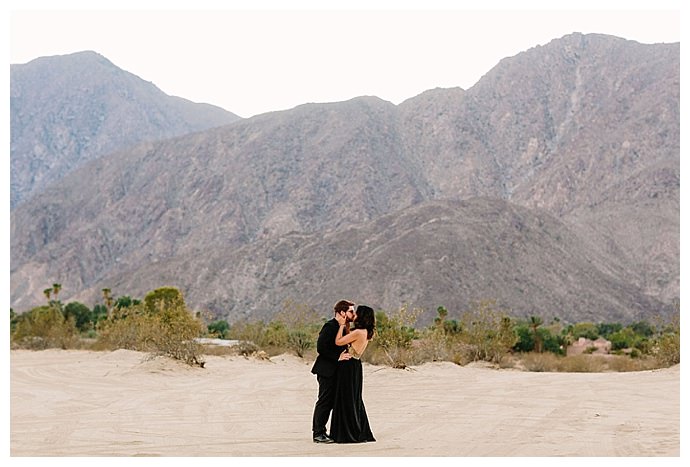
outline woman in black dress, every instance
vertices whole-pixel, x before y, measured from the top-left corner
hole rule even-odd
[[[371,441],[375,441],[369,425],[368,419],[362,397],[363,378],[361,357],[374,334],[375,324],[375,318],[373,309],[364,305],[359,305],[356,310],[353,322],[355,328],[346,334],[347,325],[344,317],[335,316],[340,326],[336,339],[336,345],[347,345],[350,358],[338,361],[335,401],[331,422],[331,430],[330,437],[337,443],[355,443]]]

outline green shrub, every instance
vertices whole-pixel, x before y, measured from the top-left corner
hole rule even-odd
[[[133,298],[127,295],[120,297],[116,299],[114,303],[114,307],[118,309],[125,308],[140,304],[141,302],[140,300]]]
[[[577,323],[569,327],[569,331],[575,341],[582,337],[592,340],[596,340],[599,336],[599,328],[596,324],[589,322],[584,322],[580,323]]]
[[[92,314],[90,309],[85,305],[79,302],[69,302],[64,308],[63,313],[66,319],[73,318],[76,326],[79,331],[84,332],[90,329],[93,329]]]
[[[548,328],[541,328],[536,331],[539,333],[541,339],[543,351],[550,352],[559,355],[565,355],[565,350],[566,346],[562,338],[554,333]]]
[[[208,332],[212,335],[222,339],[225,339],[228,334],[230,328],[229,323],[225,320],[218,320],[211,323],[207,325]]]
[[[655,330],[649,322],[645,321],[639,321],[630,325],[630,327],[634,333],[640,336],[648,338],[655,334]]]
[[[597,332],[599,336],[603,337],[608,340],[610,335],[621,330],[624,327],[619,323],[599,323],[597,326]]]
[[[91,312],[91,316],[90,319],[92,323],[94,328],[96,328],[99,322],[107,319],[108,315],[108,310],[106,306],[101,304],[95,304]]]
[[[637,342],[639,340],[639,336],[629,327],[625,327],[619,331],[613,333],[608,337],[611,342],[611,346],[612,350],[620,350],[633,347]]]
[[[517,342],[513,345],[513,350],[519,352],[530,352],[535,350],[535,345],[534,334],[531,329],[526,323],[521,323],[513,327],[517,337]]]

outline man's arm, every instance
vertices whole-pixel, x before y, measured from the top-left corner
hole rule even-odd
[[[317,342],[317,353],[331,360],[336,361],[339,359],[342,348],[335,345],[335,339],[338,332],[338,327],[329,322],[324,325],[319,335]]]

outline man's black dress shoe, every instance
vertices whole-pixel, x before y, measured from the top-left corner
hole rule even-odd
[[[316,443],[334,443],[334,440],[326,435],[325,434],[320,434],[322,435],[315,436],[312,440]]]

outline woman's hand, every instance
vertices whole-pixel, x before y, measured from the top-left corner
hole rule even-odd
[[[335,317],[337,321],[340,325],[345,325],[346,323],[346,316],[343,315],[339,313],[337,313]]]

